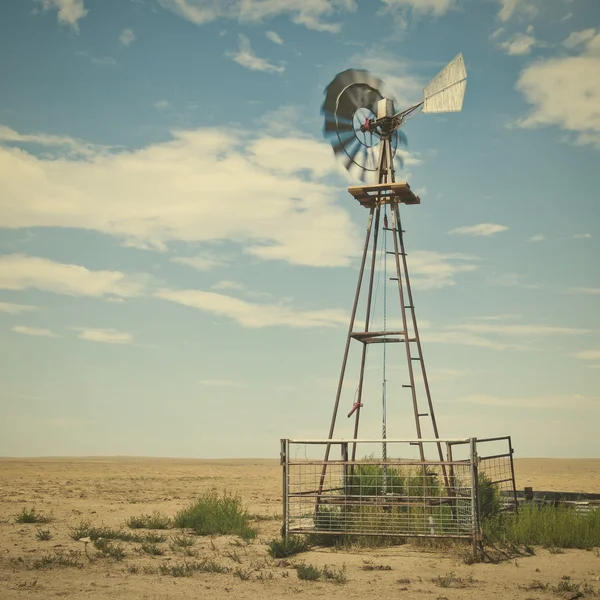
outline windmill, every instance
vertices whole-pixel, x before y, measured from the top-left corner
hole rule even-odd
[[[409,276],[399,204],[419,204],[420,200],[405,182],[396,182],[394,165],[403,166],[399,146],[408,143],[401,127],[418,112],[429,113],[457,112],[461,110],[466,86],[466,73],[463,57],[460,53],[425,87],[422,101],[397,113],[394,98],[386,92],[383,81],[366,70],[349,69],[338,74],[327,88],[322,110],[325,119],[324,136],[331,141],[334,152],[351,174],[356,175],[364,182],[371,173],[375,182],[347,188],[352,196],[369,211],[365,241],[328,438],[333,439],[347,367],[349,351],[353,341],[362,344],[359,373],[354,403],[348,413],[348,418],[353,418],[353,440],[358,439],[364,387],[367,348],[373,344],[383,344],[383,371],[381,412],[382,456],[386,461],[387,415],[386,345],[390,343],[401,344],[405,347],[408,381],[402,386],[410,391],[417,440],[423,439],[424,419],[429,419],[435,440],[440,438],[423,356]],[[387,279],[387,259],[393,257],[393,276],[388,279],[397,282],[401,319],[401,329],[387,330],[385,299],[383,329],[373,331],[373,292],[378,252],[383,252],[385,282]],[[363,327],[355,328],[359,301],[363,288],[366,288],[366,312]],[[444,461],[441,443],[436,444],[440,462]],[[368,282],[364,282],[368,256],[370,264]],[[421,462],[425,461],[423,443],[419,447]],[[356,460],[356,443],[353,443],[351,461]],[[381,250],[378,243],[380,234],[386,240]],[[425,400],[419,399],[418,387],[423,389]],[[326,446],[325,463],[329,457],[330,445]],[[415,363],[423,383],[417,381]],[[386,243],[391,234],[392,240],[391,250]],[[321,478],[321,488],[325,474],[325,466]]]

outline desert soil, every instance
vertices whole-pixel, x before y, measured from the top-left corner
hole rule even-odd
[[[201,460],[122,458],[0,459],[0,599],[53,597],[130,599],[229,598],[253,599],[291,596],[297,598],[364,598],[377,593],[396,598],[459,599],[476,598],[529,599],[574,598],[579,596],[552,593],[551,588],[568,576],[573,583],[587,583],[600,590],[600,558],[595,551],[569,550],[557,555],[538,547],[535,556],[519,558],[497,564],[464,564],[458,550],[429,551],[409,544],[400,547],[343,551],[326,548],[316,549],[290,559],[337,569],[345,567],[348,583],[300,581],[291,564],[269,559],[266,542],[279,535],[281,507],[281,471],[277,460]],[[209,558],[230,569],[227,573],[196,573],[189,578],[158,574],[159,565],[180,563],[184,557],[170,549],[169,541],[159,545],[166,551],[162,557],[139,553],[139,544],[125,543],[126,556],[122,562],[95,556],[96,550],[70,538],[71,528],[84,520],[96,526],[124,527],[125,519],[157,510],[172,515],[204,491],[214,487],[240,494],[249,512],[265,518],[257,519],[259,537],[247,544],[233,537],[198,538],[194,548],[200,558]],[[517,487],[531,486],[535,489],[600,492],[600,460],[516,459]],[[71,551],[79,553],[80,567],[33,568],[35,560]],[[50,525],[15,524],[15,516],[25,507],[33,507],[52,518]],[[467,587],[443,587],[433,580],[453,572]],[[53,538],[47,542],[35,539],[38,527],[51,530]],[[362,569],[366,564],[386,566],[390,570],[370,571]],[[547,590],[536,589],[535,581],[550,585]]]

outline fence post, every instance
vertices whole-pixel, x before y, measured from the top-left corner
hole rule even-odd
[[[513,494],[514,504],[514,510],[516,514],[518,511],[518,501],[516,489],[516,484],[513,458],[514,450],[512,446],[511,436],[508,436],[508,440],[510,460],[510,467],[511,473]]]
[[[283,510],[283,522],[281,530],[281,536],[287,540],[288,534],[288,458],[288,440],[284,439],[279,440],[281,444],[280,457],[280,463],[282,467],[282,488]]]
[[[472,547],[474,556],[477,556],[480,538],[480,522],[479,499],[478,461],[477,446],[477,438],[469,438],[470,448],[471,476],[471,504],[472,526]]]

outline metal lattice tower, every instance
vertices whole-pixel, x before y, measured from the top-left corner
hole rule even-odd
[[[374,172],[375,184],[348,187],[351,195],[369,211],[365,241],[329,431],[327,439],[333,439],[337,423],[350,350],[357,343],[362,344],[355,401],[347,417],[354,418],[352,439],[359,439],[361,411],[363,407],[365,375],[368,347],[373,344],[384,344],[382,387],[382,439],[387,440],[387,407],[386,348],[389,343],[403,345],[406,357],[407,380],[402,387],[410,391],[417,440],[423,439],[424,419],[428,420],[436,440],[439,434],[423,353],[410,281],[400,210],[400,204],[410,205],[419,204],[420,200],[405,182],[396,182],[394,162],[403,163],[396,151],[399,144],[406,144],[406,138],[399,128],[420,110],[424,112],[455,112],[461,110],[466,84],[466,74],[463,58],[460,54],[425,87],[423,101],[399,113],[395,113],[393,97],[383,92],[383,82],[366,71],[350,70],[340,73],[328,86],[322,110],[325,116],[325,135],[331,139],[334,151],[351,173],[357,171],[363,182],[367,172]],[[383,252],[384,278],[396,282],[401,319],[401,329],[387,330],[387,293],[383,295],[383,330],[373,329],[374,282],[378,257]],[[366,304],[364,327],[357,323],[359,301],[364,294]],[[388,278],[387,258],[393,256],[392,276]],[[437,454],[440,462],[444,461],[442,446],[437,442]],[[424,445],[419,443],[420,460],[425,462]],[[352,446],[351,462],[356,460],[356,442]],[[385,440],[381,451],[385,462],[387,451]],[[380,236],[384,236],[383,249],[379,248]],[[330,445],[326,449],[325,462],[329,459]],[[419,375],[423,385],[417,386]]]

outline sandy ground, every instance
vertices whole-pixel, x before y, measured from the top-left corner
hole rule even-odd
[[[298,598],[361,598],[382,593],[397,598],[451,599],[486,598],[521,599],[574,598],[579,596],[537,589],[534,582],[556,585],[564,578],[600,589],[600,556],[594,551],[567,551],[561,555],[538,549],[535,555],[497,564],[465,564],[456,550],[432,551],[408,545],[388,549],[341,551],[317,549],[291,559],[338,569],[344,567],[348,580],[346,584],[300,581],[291,565],[269,559],[266,542],[279,535],[281,507],[281,471],[277,460],[205,460],[106,458],[73,459],[0,459],[0,599],[53,597],[130,599],[233,598],[293,597]],[[163,542],[164,556],[149,556],[139,552],[139,544],[124,543],[127,555],[123,561],[95,557],[91,546],[86,557],[84,544],[70,539],[70,529],[82,521],[121,528],[127,518],[159,510],[172,516],[200,493],[213,487],[241,494],[250,513],[264,517],[256,522],[260,533],[255,540],[247,544],[231,537],[199,538],[194,547],[200,558],[207,558],[231,569],[228,573],[196,573],[190,577],[176,577],[158,574],[159,565],[180,563],[184,558]],[[600,460],[516,459],[517,487],[531,486],[535,489],[600,492]],[[40,526],[53,532],[49,542],[36,539],[37,524],[15,524],[15,517],[23,508],[32,506],[53,518],[50,524]],[[34,568],[34,562],[41,557],[77,551],[81,567]],[[433,580],[451,573],[465,581],[466,587],[442,587]],[[386,566],[390,570],[370,571],[362,569],[366,564]]]

